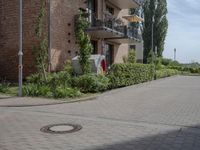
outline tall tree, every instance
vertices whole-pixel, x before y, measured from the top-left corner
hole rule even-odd
[[[168,27],[168,23],[167,16],[166,16],[168,11],[167,10],[167,4],[166,0],[158,0],[158,3],[157,8],[155,12],[155,16],[154,33],[154,49],[155,51],[155,46],[157,46],[158,57],[162,57],[162,56],[164,49],[165,41],[167,33]]]
[[[164,49],[165,40],[167,32],[168,26],[168,21],[166,16],[167,14],[167,4],[166,0],[146,0],[143,6],[144,18],[143,32],[144,48],[144,62],[147,63],[147,61],[148,57],[152,55],[151,53],[152,51],[152,23],[154,27],[153,30],[153,34],[154,38],[153,43],[153,50],[155,53],[155,47],[157,46],[158,53],[157,53],[159,57],[161,57]],[[156,6],[157,4],[157,8]]]

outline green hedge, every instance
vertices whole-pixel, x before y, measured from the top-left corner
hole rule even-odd
[[[110,79],[110,88],[114,88],[123,87],[135,84],[141,83],[152,80],[154,76],[154,68],[156,68],[152,65],[138,64],[130,64],[127,63],[123,64],[114,64],[111,68],[111,70],[108,76]]]
[[[157,70],[156,73],[156,78],[159,78],[157,79],[162,78],[163,78],[171,76],[176,75],[180,72],[179,71],[174,69],[160,69],[162,70]]]

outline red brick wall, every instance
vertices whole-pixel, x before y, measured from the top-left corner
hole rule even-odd
[[[19,19],[18,17],[19,11],[19,5],[18,0],[1,0],[0,3],[0,78],[5,78],[9,80],[17,80],[18,76],[18,55],[19,27],[18,23]],[[24,54],[23,58],[24,70],[24,77],[34,72],[35,71],[34,66],[34,61],[32,53],[32,47],[36,44],[35,35],[35,25],[39,10],[41,5],[40,6],[41,1],[35,0],[24,0],[23,9],[23,50]]]
[[[16,77],[17,69],[17,55],[18,45],[17,41],[18,33],[18,28],[17,19],[18,19],[16,14],[18,13],[17,6],[17,1],[9,0],[2,0],[4,1],[0,1],[0,12],[1,16],[0,21],[0,38],[1,36],[0,45],[0,77],[11,79],[12,77],[12,79]]]
[[[74,32],[74,17],[78,12],[79,8],[85,8],[86,6],[85,0],[52,0],[51,12],[52,18],[52,23],[51,21],[52,29],[51,31],[52,35],[52,67],[53,71],[57,71],[63,69],[67,59],[69,59],[75,56],[77,51],[79,51],[78,45],[76,43]],[[0,78],[5,78],[9,80],[17,80],[18,76],[18,48],[19,34],[18,17],[19,9],[18,0],[0,0],[0,38]],[[32,54],[32,50],[33,46],[37,43],[35,36],[35,26],[38,15],[41,5],[41,1],[35,0],[24,0],[23,9],[23,50],[24,54],[23,59],[24,68],[23,73],[24,73],[24,77],[31,74],[35,72],[34,58]]]
[[[52,19],[51,25],[52,25],[52,53],[52,69],[55,71],[62,70],[68,58],[69,59],[70,59],[75,56],[77,51],[79,51],[79,48],[76,42],[74,30],[74,19],[75,15],[77,15],[79,11],[79,8],[86,8],[86,0],[52,0],[52,5],[51,9]]]

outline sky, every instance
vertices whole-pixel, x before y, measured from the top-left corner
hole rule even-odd
[[[200,62],[200,0],[167,0],[168,4],[168,15],[169,27],[165,45],[164,57],[173,59],[174,57],[174,48],[178,49],[177,50],[177,60],[182,63],[189,63],[194,61],[199,62]]]

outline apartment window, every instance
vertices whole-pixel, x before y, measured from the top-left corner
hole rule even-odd
[[[98,9],[98,4],[97,6],[98,1],[96,0],[88,0],[88,4],[89,14],[90,12],[89,20],[92,26],[96,24],[96,18],[99,16],[97,15]]]
[[[129,47],[130,51],[132,49],[136,50],[136,45],[130,45]]]
[[[92,43],[93,49],[92,54],[98,54],[98,42],[94,40],[91,40],[91,45]]]
[[[88,7],[92,12],[93,13],[97,13],[97,0],[88,0]]]

